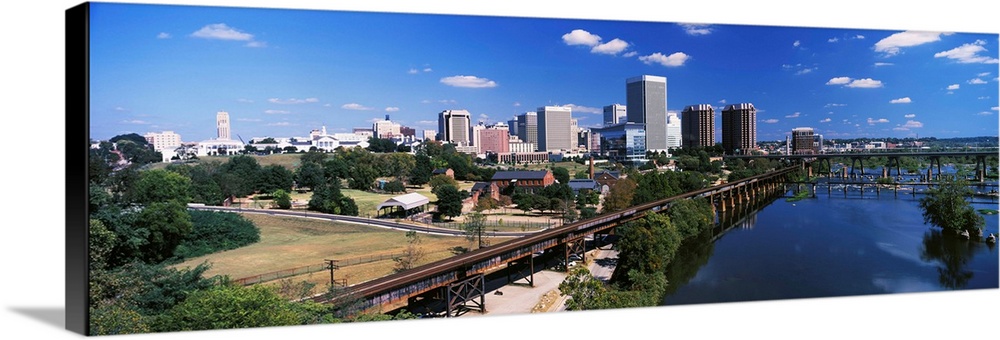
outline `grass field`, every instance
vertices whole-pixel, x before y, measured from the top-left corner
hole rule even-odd
[[[407,245],[406,232],[345,223],[337,223],[313,219],[273,216],[257,214],[242,214],[257,225],[261,233],[261,240],[257,243],[240,248],[190,259],[173,267],[177,268],[192,267],[204,262],[210,263],[211,267],[204,276],[226,275],[234,279],[303,266],[322,264],[325,259],[350,259],[381,254],[396,254],[404,251]],[[452,256],[451,247],[470,247],[471,243],[463,237],[455,237],[421,234],[421,248],[425,255],[420,265]],[[382,261],[343,267],[335,273],[337,279],[347,278],[349,285],[391,274],[395,264],[391,259]],[[322,287],[329,283],[329,271],[296,276],[293,280],[307,280],[318,284]]]

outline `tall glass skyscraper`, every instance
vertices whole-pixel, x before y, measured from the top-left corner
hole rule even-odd
[[[439,115],[439,136],[438,140],[464,146],[468,146],[471,142],[470,134],[471,114],[466,110],[444,110]]]
[[[643,75],[626,79],[626,114],[628,122],[645,124],[646,146],[649,151],[668,151],[667,134],[667,112],[666,77]]]

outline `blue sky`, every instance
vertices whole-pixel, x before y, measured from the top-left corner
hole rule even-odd
[[[98,140],[129,132],[176,131],[185,142],[214,138],[215,111],[230,112],[233,134],[246,139],[265,136],[303,136],[324,124],[330,132],[349,131],[390,115],[393,120],[420,130],[436,128],[437,113],[446,109],[468,109],[478,121],[497,122],[544,105],[570,105],[581,126],[599,126],[601,106],[625,102],[625,78],[646,74],[667,77],[667,110],[679,112],[689,104],[712,104],[719,109],[727,104],[750,102],[758,108],[758,141],[781,140],[795,127],[812,127],[827,138],[934,136],[939,137],[998,135],[998,35],[994,33],[927,32],[898,30],[840,29],[500,17],[119,4],[96,4],[92,13],[91,48],[91,136]]]

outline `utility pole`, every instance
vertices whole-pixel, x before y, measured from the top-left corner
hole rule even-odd
[[[331,285],[333,285],[335,281],[334,276],[334,271],[341,268],[338,264],[337,265],[338,260],[334,260],[326,259],[324,260],[327,264],[327,267],[330,271],[330,279]]]

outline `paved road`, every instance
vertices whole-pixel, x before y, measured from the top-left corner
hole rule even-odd
[[[342,215],[326,214],[310,211],[294,211],[271,209],[234,208],[230,207],[210,206],[195,204],[188,204],[188,208],[194,210],[205,210],[263,214],[275,216],[282,216],[302,218],[308,218],[342,222],[361,224],[378,227],[391,229],[408,231],[412,230],[425,233],[452,236],[465,236],[464,231],[453,229],[442,228],[413,223],[398,223],[393,220],[386,220]],[[490,236],[503,237],[520,237],[532,234],[534,232],[490,232]]]

